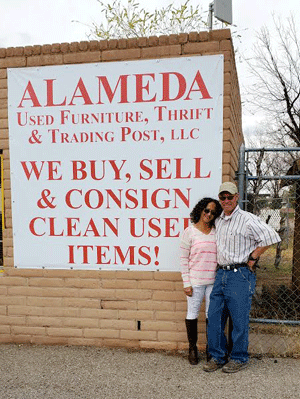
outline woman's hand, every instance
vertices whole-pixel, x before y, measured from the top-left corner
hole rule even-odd
[[[191,297],[193,293],[193,289],[190,285],[190,287],[186,287],[185,286],[184,291],[186,295]]]

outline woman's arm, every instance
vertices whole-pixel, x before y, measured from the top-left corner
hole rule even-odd
[[[191,238],[189,232],[189,230],[185,230],[181,239],[180,246],[180,263],[182,279],[183,281],[184,291],[187,296],[192,296],[192,291],[193,293],[192,286],[190,281],[189,264],[189,260],[191,244]]]

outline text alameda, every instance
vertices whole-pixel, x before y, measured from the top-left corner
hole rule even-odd
[[[67,86],[63,95],[61,82],[56,79],[44,79],[45,85],[46,95],[37,93],[38,92],[29,79],[20,102],[17,108],[24,108],[25,106],[38,107],[46,107],[84,105],[99,105],[107,103],[145,103],[161,101],[175,101],[181,99],[185,100],[206,99],[211,99],[209,92],[199,70],[192,79],[189,75],[187,79],[183,74],[176,72],[170,72],[120,75],[114,87],[106,76],[95,76],[95,87],[87,87],[81,76],[76,84],[70,90]],[[45,103],[41,100],[45,98]],[[56,90],[60,93],[58,96]]]

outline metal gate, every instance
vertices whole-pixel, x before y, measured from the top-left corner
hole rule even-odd
[[[242,146],[240,150],[239,169],[237,173],[237,177],[240,196],[240,207],[257,215],[264,221],[270,224],[279,234],[282,241],[278,245],[271,248],[261,257],[257,271],[257,284],[250,317],[250,342],[249,349],[252,354],[259,354],[300,356],[300,148],[246,148]]]

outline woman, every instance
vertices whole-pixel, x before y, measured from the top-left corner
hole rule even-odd
[[[190,214],[192,225],[186,228],[181,238],[180,253],[180,259],[182,278],[184,287],[184,291],[187,297],[187,307],[186,326],[189,345],[189,362],[194,365],[198,363],[197,339],[198,335],[197,325],[198,321],[198,317],[202,301],[205,294],[206,312],[206,323],[209,304],[209,297],[214,283],[217,264],[217,255],[215,234],[214,221],[222,213],[222,208],[217,200],[210,198],[202,198],[196,205]]]

